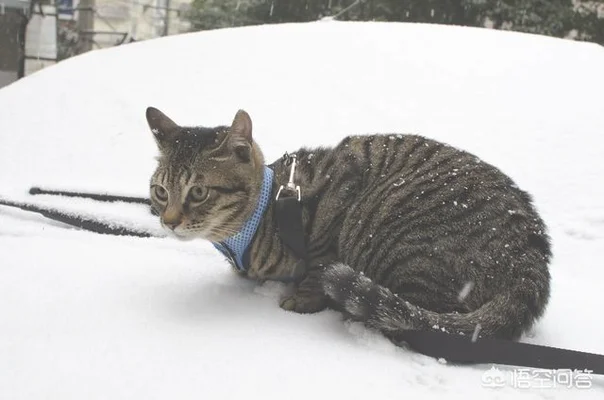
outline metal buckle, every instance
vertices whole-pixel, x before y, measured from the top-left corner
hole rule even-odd
[[[301,199],[301,193],[300,186],[294,184],[293,180],[295,171],[296,163],[297,156],[294,154],[290,155],[287,153],[284,154],[283,159],[286,164],[291,162],[291,166],[288,184],[280,186],[276,196],[276,200],[279,200],[281,193],[285,191],[290,191],[295,194],[299,202]]]

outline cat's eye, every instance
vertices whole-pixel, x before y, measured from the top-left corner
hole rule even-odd
[[[155,185],[154,187],[153,185],[153,193],[157,200],[161,202],[166,202],[168,199],[168,194],[167,190],[163,187],[159,185]]]
[[[192,202],[199,203],[200,203],[206,200],[209,194],[209,192],[207,188],[202,187],[198,186],[195,186],[190,189],[189,194],[189,198]]]

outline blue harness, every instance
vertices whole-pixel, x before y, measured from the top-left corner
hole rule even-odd
[[[249,261],[247,255],[248,248],[253,238],[270,201],[274,173],[269,167],[265,166],[262,187],[256,208],[253,214],[244,224],[238,233],[229,237],[221,242],[212,242],[215,248],[228,258],[232,265],[240,271],[245,272],[249,267]]]

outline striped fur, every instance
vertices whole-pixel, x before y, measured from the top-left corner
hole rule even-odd
[[[303,148],[296,151],[298,162],[295,179],[302,189],[305,225],[312,268],[296,288],[296,293],[280,302],[282,308],[298,312],[317,312],[330,305],[388,335],[406,329],[438,329],[461,334],[473,334],[480,327],[479,336],[517,338],[543,314],[550,295],[550,277],[548,266],[551,255],[546,227],[533,206],[531,197],[501,171],[471,154],[436,141],[416,135],[378,134],[346,137],[333,148]],[[226,237],[251,214],[258,194],[263,158],[261,151],[251,137],[251,119],[241,111],[231,127],[205,128],[180,128],[156,109],[148,119],[162,153],[151,185],[164,185],[182,215],[180,233],[189,231],[186,226],[207,227],[181,235],[216,240]],[[302,264],[281,241],[275,228],[274,207],[271,203],[251,246],[251,266],[246,276],[253,279],[266,280],[296,276]],[[182,194],[195,185],[210,187],[208,201],[192,207]],[[269,165],[275,172],[274,191],[288,180],[289,169],[280,159]],[[153,204],[164,218],[171,206],[154,199]],[[242,135],[238,118],[243,118],[250,131]],[[228,188],[243,187],[246,195],[236,196]],[[243,158],[236,148],[242,143],[247,146]]]

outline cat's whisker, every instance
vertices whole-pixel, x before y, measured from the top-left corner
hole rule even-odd
[[[209,230],[210,233],[215,234],[227,236],[227,237],[235,235],[235,234],[239,232],[236,230],[229,230],[217,229],[213,228]]]
[[[192,234],[201,233],[208,234],[216,236],[218,235],[223,236],[230,236],[234,235],[238,232],[240,228],[240,224],[219,225],[214,227],[209,227],[203,226],[206,224],[199,223],[197,224],[190,225],[183,227],[183,231],[188,234]]]
[[[213,227],[209,227],[205,226],[202,224],[199,224],[195,225],[190,225],[185,228],[188,230],[196,230],[215,229],[219,229],[225,231],[229,231],[236,232],[241,228],[241,224],[225,225],[218,225]]]

